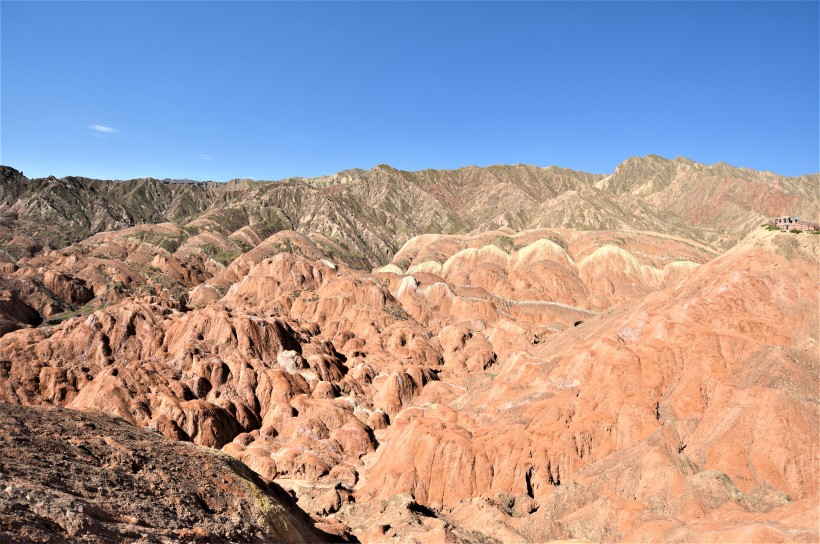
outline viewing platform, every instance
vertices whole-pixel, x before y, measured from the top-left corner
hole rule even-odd
[[[768,223],[785,231],[820,231],[820,225],[806,221],[802,221],[797,217],[791,217],[786,216],[782,217],[770,218]]]

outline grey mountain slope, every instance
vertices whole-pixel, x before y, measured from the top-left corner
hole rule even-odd
[[[294,178],[273,182],[234,180],[228,183],[191,183],[147,178],[124,181],[95,180],[77,177],[29,179],[10,167],[0,169],[0,248],[12,256],[46,247],[57,248],[83,239],[94,233],[146,223],[172,222],[195,232],[212,231],[226,236],[251,225],[263,238],[282,229],[321,234],[341,248],[341,257],[354,266],[368,267],[384,263],[411,237],[425,233],[473,233],[506,226],[514,230],[552,226],[586,229],[650,230],[683,236],[724,249],[733,245],[751,227],[769,215],[796,214],[817,220],[819,174],[791,178],[722,164],[705,165],[683,158],[667,159],[654,155],[630,158],[619,165],[611,175],[591,174],[562,168],[521,165],[478,167],[471,166],[453,170],[402,171],[383,164],[368,170],[353,169],[318,178]]]

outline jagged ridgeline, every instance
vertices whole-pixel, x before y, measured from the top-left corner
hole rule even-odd
[[[49,248],[60,248],[100,232],[147,224],[172,223],[183,230],[165,235],[147,234],[147,241],[173,252],[190,241],[217,262],[226,264],[278,231],[291,230],[309,235],[325,253],[360,269],[386,264],[408,239],[423,233],[463,234],[478,233],[505,227],[517,231],[548,226],[587,230],[651,231],[682,236],[722,250],[729,248],[768,216],[789,214],[817,219],[819,174],[789,177],[722,164],[703,165],[681,157],[671,160],[654,155],[631,158],[619,165],[611,175],[585,173],[562,168],[515,165],[407,172],[381,164],[369,170],[349,170],[318,178],[293,178],[277,181],[234,180],[224,183],[145,178],[123,181],[100,180],[77,177],[30,179],[11,167],[0,167],[0,260],[10,262]]]

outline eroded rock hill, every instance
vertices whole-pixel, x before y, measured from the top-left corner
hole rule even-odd
[[[102,233],[66,248],[20,259],[2,278],[31,288],[20,301],[45,316],[47,304],[60,305],[36,328],[18,311],[19,329],[0,337],[0,401],[23,405],[46,405],[106,412],[170,438],[216,448],[242,461],[262,478],[289,489],[322,530],[340,536],[351,532],[363,541],[543,541],[562,538],[593,540],[817,541],[817,492],[818,248],[820,237],[758,230],[723,255],[705,244],[669,234],[561,229],[499,230],[473,235],[426,235],[410,239],[387,265],[369,273],[346,266],[327,250],[330,238],[285,230],[260,240],[225,266],[197,249],[197,241],[175,239],[183,229],[167,224]],[[212,232],[201,232],[213,244],[227,239]]]
[[[620,304],[504,359],[483,386],[472,385],[398,414],[364,473],[358,501],[365,504],[406,491],[448,519],[483,521],[487,533],[503,541],[540,541],[566,537],[595,541],[812,541],[818,537],[818,505],[816,473],[818,423],[818,239],[760,231],[729,252],[693,270],[688,276],[633,303]],[[476,504],[476,496],[498,498],[493,506]]]

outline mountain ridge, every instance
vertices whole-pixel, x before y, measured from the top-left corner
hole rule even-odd
[[[28,179],[58,179],[73,178],[90,180],[119,182],[141,180],[152,180],[167,183],[194,184],[223,184],[243,181],[269,183],[282,182],[293,180],[311,181],[365,173],[378,168],[382,168],[398,172],[404,172],[414,174],[425,172],[454,172],[467,169],[490,169],[496,167],[529,167],[547,170],[552,169],[606,177],[612,174],[601,172],[589,172],[585,170],[575,169],[554,164],[545,166],[529,163],[494,163],[481,166],[476,164],[469,164],[453,168],[423,168],[415,170],[407,170],[395,167],[387,163],[379,163],[370,168],[350,167],[331,174],[323,174],[316,176],[290,176],[282,178],[232,178],[226,181],[184,178],[157,178],[153,176],[140,176],[135,178],[117,179],[90,178],[85,176],[72,175],[60,176],[50,175],[42,177]],[[679,154],[672,159],[655,153],[644,155],[633,155],[618,163],[617,167],[632,159],[659,160],[666,162],[679,161],[709,167],[726,167],[736,170],[756,172],[787,178],[800,178],[820,175],[820,170],[796,175],[779,174],[770,170],[761,170],[744,166],[737,166],[720,160],[714,163],[702,163]],[[0,165],[0,170],[5,169],[13,171],[24,176],[24,172],[8,165]]]
[[[817,218],[819,174],[789,177],[721,164],[703,165],[682,157],[671,159],[651,155],[626,159],[610,174],[593,174],[555,166],[510,165],[466,166],[458,169],[405,171],[381,164],[368,170],[350,169],[327,176],[311,178],[294,177],[276,181],[232,180],[228,183],[163,180],[144,178],[123,181],[99,180],[74,176],[30,179],[11,167],[0,167],[0,247],[15,258],[45,249],[63,247],[99,232],[147,223],[169,222],[195,230],[206,230],[227,239],[245,227],[257,230],[262,238],[282,229],[319,233],[340,246],[345,261],[364,270],[386,263],[408,238],[423,233],[466,234],[506,227],[515,230],[555,226],[588,230],[610,229],[666,232],[690,238],[723,250],[737,242],[749,228],[769,215],[794,214]]]
[[[0,353],[0,402],[104,412],[169,439],[221,450],[297,499],[282,511],[311,517],[306,526],[338,538],[378,543],[394,536],[404,542],[548,541],[565,537],[587,541],[817,541],[817,490],[810,479],[817,462],[817,265],[820,237],[761,225],[766,216],[797,208],[802,217],[817,215],[816,175],[796,179],[679,159],[640,157],[624,161],[610,176],[523,165],[404,172],[384,165],[310,180],[192,184],[147,179],[118,182],[71,177],[31,180],[7,168],[0,190]],[[149,506],[118,504],[115,515],[153,511]],[[94,541],[105,529],[89,524],[85,536]],[[143,456],[145,443],[128,443],[125,450]],[[18,508],[0,490],[0,507]]]

